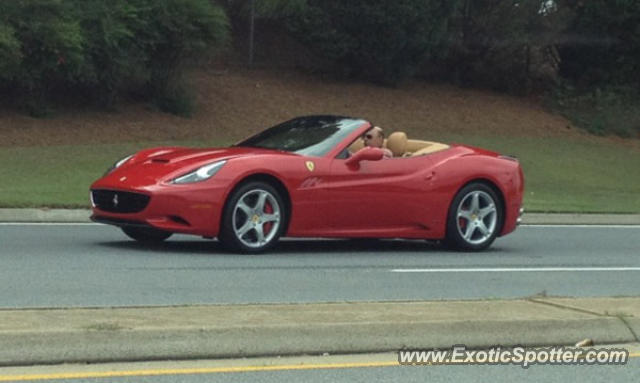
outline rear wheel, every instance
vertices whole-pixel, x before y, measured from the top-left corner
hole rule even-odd
[[[457,249],[471,251],[477,251],[485,249],[490,246],[498,235],[502,226],[503,212],[499,199],[493,189],[482,183],[471,183],[458,192],[450,206],[447,223],[447,232],[446,243]]]
[[[286,212],[282,198],[275,188],[265,182],[249,182],[233,192],[225,205],[219,238],[225,247],[233,251],[248,253],[257,253],[267,250],[275,245],[285,229]]]
[[[158,243],[163,241],[170,237],[173,233],[152,228],[142,227],[122,227],[122,231],[128,236],[133,239],[140,242],[149,243]]]

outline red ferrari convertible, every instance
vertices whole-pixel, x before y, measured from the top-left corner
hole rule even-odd
[[[393,153],[393,158],[385,158],[381,148],[364,147],[362,137],[372,126],[370,122],[360,119],[335,116],[307,116],[293,119],[268,129],[228,148],[198,149],[179,147],[163,147],[144,150],[119,161],[100,179],[91,186],[92,219],[97,222],[119,226],[130,238],[145,242],[163,241],[174,233],[191,234],[211,238],[217,237],[228,249],[241,252],[260,252],[273,247],[280,237],[398,238],[440,240],[461,250],[481,250],[487,248],[494,240],[515,230],[521,219],[524,182],[521,167],[515,158],[463,145],[451,145],[409,138],[402,131],[390,134],[383,145]]]

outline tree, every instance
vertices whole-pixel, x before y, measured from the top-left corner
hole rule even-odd
[[[446,35],[447,23],[458,2],[449,0],[308,0],[306,6],[288,18],[288,28],[295,37],[332,63],[336,72],[349,77],[362,78],[386,84],[394,84],[413,75],[420,65],[432,55],[436,54]]]
[[[47,102],[73,99],[94,100],[111,107],[119,95],[131,90],[155,100],[165,110],[185,114],[171,105],[185,105],[185,92],[180,80],[187,63],[224,46],[228,37],[228,21],[224,10],[209,0],[26,0],[22,1],[0,1],[0,88],[11,90],[32,115],[46,114]]]
[[[464,0],[451,22],[451,35],[449,48],[444,67],[452,80],[461,85],[470,85],[510,91],[524,94],[532,88],[534,79],[541,76],[546,66],[549,72],[555,73],[557,64],[553,48],[559,41],[560,35],[565,24],[566,14],[560,12],[546,0],[519,0],[515,1],[493,0]]]
[[[278,22],[301,12],[307,7],[307,0],[227,0],[223,2],[230,16],[237,29],[244,29],[245,23],[248,27],[249,57],[248,61],[249,65],[253,65],[255,53],[256,25],[256,20],[265,20]]]
[[[587,1],[567,0],[558,0],[558,6],[571,11],[575,13],[575,19],[565,31],[565,40],[560,46],[560,52],[562,60],[561,73],[564,77],[584,87],[604,85],[628,84],[629,83],[640,84],[640,78],[637,74],[640,70],[640,1],[634,0],[591,0]]]

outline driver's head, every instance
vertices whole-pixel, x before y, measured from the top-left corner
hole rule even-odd
[[[382,129],[378,126],[374,126],[366,132],[363,136],[365,146],[372,147],[382,148],[384,143],[384,133]]]

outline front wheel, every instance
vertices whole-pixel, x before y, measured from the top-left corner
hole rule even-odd
[[[163,241],[170,237],[173,233],[152,228],[142,227],[122,227],[122,231],[128,236],[133,239],[140,242],[149,243],[158,243]]]
[[[450,207],[447,222],[447,232],[446,243],[450,246],[460,250],[477,251],[488,248],[497,237],[502,226],[503,216],[503,210],[500,202],[494,190],[485,184],[481,183],[470,183],[457,193]]]
[[[265,182],[250,182],[241,186],[233,192],[225,205],[219,237],[224,246],[233,251],[247,253],[256,253],[265,251],[274,246],[284,231],[286,214],[282,198],[275,188]]]

